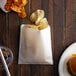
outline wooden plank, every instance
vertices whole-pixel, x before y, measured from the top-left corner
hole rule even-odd
[[[54,66],[50,65],[41,65],[41,66],[40,70],[41,68],[40,76],[55,76],[54,73],[55,73],[54,68]]]
[[[37,9],[41,9],[41,0],[36,1],[38,0],[31,0],[30,8],[31,12],[31,13],[37,10]]]
[[[4,13],[3,11],[1,11],[1,17],[0,18],[2,19],[0,21],[1,21],[1,34],[0,35],[1,35],[1,40],[3,41],[1,42],[1,46],[5,46],[5,47],[8,47],[8,40],[7,40],[8,38],[7,38],[7,35],[8,35],[8,14]],[[2,76],[5,76],[6,74],[5,70],[2,70]],[[1,73],[0,74],[1,75]],[[1,72],[1,71],[0,71]]]
[[[49,1],[52,1],[50,0],[44,0],[46,1],[42,0],[41,4],[41,8],[45,11],[45,17],[49,18],[48,17],[49,8],[48,10],[49,7]]]
[[[8,44],[6,45],[12,50],[14,57],[13,63],[10,67],[10,71],[12,76],[20,76],[20,68],[19,70],[20,66],[19,67],[17,60],[18,62],[18,56],[19,50],[18,52],[19,42],[19,18],[16,13],[12,12],[10,12],[8,17],[9,23],[8,21],[8,26],[6,31],[8,32],[7,37]]]
[[[64,5],[65,1],[63,0],[53,0],[53,33],[54,37],[53,35],[54,41],[54,48],[53,46],[54,50],[53,54],[54,56],[54,73],[55,71],[54,76],[59,76],[58,73],[58,65],[60,57],[63,51],[63,41],[64,33],[63,35],[64,31],[65,17],[65,12],[64,8],[65,10]]]
[[[31,75],[30,72],[30,65],[21,65],[21,75],[19,76],[30,76]]]
[[[5,20],[6,14],[2,12],[4,11],[0,10],[0,46],[4,45],[3,46],[6,44],[4,42],[5,36],[4,30],[5,32],[4,28],[5,30],[5,25],[6,21]],[[0,69],[0,76],[4,76],[5,75],[5,73],[3,69],[2,71],[0,67]],[[4,75],[3,74],[4,72]]]
[[[66,3],[66,20],[65,33],[65,40],[64,38],[65,42],[66,46],[67,46],[76,41],[76,37],[75,39],[76,33],[75,34],[76,30],[76,0],[67,0]]]
[[[6,20],[6,14],[2,12],[4,11],[0,10],[0,45],[5,45],[4,38],[5,40],[5,29],[6,23],[5,18]]]
[[[49,0],[48,4],[49,2],[48,10],[48,14],[47,19],[48,17],[49,26],[50,24],[52,28],[53,26],[53,0]]]
[[[31,65],[31,74],[30,72],[31,76],[40,76],[41,70],[40,65]],[[42,70],[42,72],[43,72],[43,71]]]

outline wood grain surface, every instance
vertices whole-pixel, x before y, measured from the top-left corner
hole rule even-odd
[[[1,9],[0,12],[0,44],[1,46],[5,46],[9,47],[12,51],[14,55],[14,59],[12,64],[9,68],[11,73],[11,76],[59,76],[58,73],[58,65],[60,57],[66,48],[72,43],[76,41],[76,0],[28,0],[28,3],[26,7],[25,8],[27,13],[27,17],[23,19],[19,18],[17,14],[12,11],[6,14],[7,13],[4,13]],[[43,9],[45,11],[46,15],[45,15],[47,18],[52,30],[51,32],[52,34],[52,45],[53,53],[54,65],[50,66],[52,65],[18,65],[19,46],[19,41],[20,37],[19,39],[20,33],[20,25],[23,23],[28,24],[32,22],[29,21],[29,17],[32,12],[38,9]],[[4,70],[0,70],[0,76],[6,76],[6,74]]]

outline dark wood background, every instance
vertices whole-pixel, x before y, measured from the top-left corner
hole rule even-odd
[[[16,13],[12,12],[12,11],[7,14],[6,14],[2,11],[0,9],[0,45],[6,46],[10,48],[12,51],[14,55],[14,59],[13,63],[9,68],[12,76],[59,76],[58,73],[58,65],[60,57],[64,50],[72,43],[76,41],[76,0],[29,0],[27,5],[26,7],[27,17],[24,19],[19,18]],[[47,65],[18,65],[19,46],[19,41],[20,29],[20,25],[23,23],[27,24],[28,23],[32,23],[29,21],[29,17],[32,12],[38,9],[39,8],[45,10],[46,16],[52,29],[52,38],[53,54],[54,64],[53,66]],[[6,76],[6,74],[4,70],[2,71],[0,71],[0,76]]]

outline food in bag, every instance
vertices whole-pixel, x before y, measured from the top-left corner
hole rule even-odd
[[[32,26],[30,25],[25,27],[29,28],[32,28],[33,30],[34,27],[39,30],[46,29],[44,28],[48,27],[48,22],[46,18],[44,16],[45,14],[43,10],[37,9],[39,10],[37,10],[33,13],[31,14],[30,19],[31,21],[35,23],[34,25],[36,26]]]
[[[53,64],[52,51],[51,39],[50,26],[48,25],[48,21],[47,20],[44,16],[39,19],[41,20],[35,19],[37,18],[37,14],[34,16],[31,15],[30,18],[32,17],[31,21],[34,22],[34,24],[23,24],[21,25],[20,40],[19,55],[18,65],[19,64]],[[43,12],[45,11],[39,9],[36,11],[42,11],[40,12],[44,11]],[[33,17],[34,17],[35,20],[32,21]],[[42,14],[38,15],[38,17],[42,16],[40,15]],[[38,20],[38,22],[36,25],[36,21]]]

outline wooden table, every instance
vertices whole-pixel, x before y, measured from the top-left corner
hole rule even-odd
[[[12,11],[7,14],[6,14],[2,11],[0,9],[0,45],[9,47],[12,51],[14,55],[14,59],[13,63],[9,68],[12,76],[59,76],[58,73],[58,65],[60,57],[64,50],[72,43],[76,41],[76,0],[29,0],[29,1],[26,7],[27,17],[23,19],[19,18],[16,13],[12,12]],[[46,16],[52,29],[52,43],[54,64],[53,66],[47,65],[18,65],[19,46],[19,41],[20,29],[20,25],[23,23],[27,24],[28,23],[32,23],[29,21],[29,17],[32,12],[36,10],[37,9],[41,9],[45,10]],[[0,71],[0,76],[6,76],[4,69],[3,71]]]

